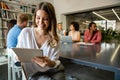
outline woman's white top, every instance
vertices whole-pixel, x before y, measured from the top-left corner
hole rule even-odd
[[[75,31],[73,34],[71,30],[69,33],[69,36],[73,37],[72,38],[72,40],[74,40],[78,39],[78,36],[80,36],[80,32],[79,31]]]
[[[54,48],[49,45],[48,46],[48,41],[47,41],[39,48],[36,41],[34,33],[34,28],[26,27],[28,28],[24,28],[21,32],[18,38],[18,41],[17,48],[25,48],[38,49],[42,49],[43,51],[43,56],[45,56],[50,57],[48,58],[56,62],[56,64],[54,68],[58,66],[60,63],[59,59],[58,61],[59,55],[59,45],[58,45],[55,47]],[[43,68],[44,70],[42,71],[45,71],[49,69],[49,67]]]

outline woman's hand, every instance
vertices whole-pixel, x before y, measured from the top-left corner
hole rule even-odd
[[[32,57],[32,61],[36,63],[42,67],[49,66],[50,67],[54,67],[55,66],[55,62],[50,60],[48,57],[41,57],[37,56],[33,58]]]

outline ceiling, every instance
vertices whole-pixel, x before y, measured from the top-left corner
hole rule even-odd
[[[120,6],[116,6],[118,7],[113,7],[109,8],[96,10],[84,12],[71,14],[67,15],[69,16],[73,16],[77,18],[82,18],[88,20],[93,20],[91,21],[98,20],[105,20],[100,17],[92,13],[95,12],[97,14],[98,14],[103,17],[109,20],[113,20],[120,21],[116,16],[113,11],[114,10],[120,18]],[[113,9],[113,10],[112,11],[112,9]]]

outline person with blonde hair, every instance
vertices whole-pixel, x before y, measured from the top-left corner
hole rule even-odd
[[[66,32],[62,27],[62,23],[58,23],[57,26],[57,32],[59,37],[61,38],[62,36],[66,36]]]
[[[18,41],[18,37],[22,29],[26,27],[28,22],[28,15],[24,13],[20,13],[17,17],[17,24],[12,27],[9,31],[7,35],[7,48],[11,48],[16,47]]]
[[[37,56],[32,59],[32,63],[26,63],[22,66],[24,66],[26,71],[30,71],[29,72],[27,75],[29,76],[29,80],[65,80],[64,69],[64,68],[61,64],[60,60],[59,59],[59,47],[60,49],[59,42],[59,38],[57,34],[57,29],[56,22],[57,24],[55,12],[54,8],[52,4],[47,2],[42,2],[40,3],[39,3],[36,9],[34,16],[34,27],[30,28],[31,27],[25,28],[23,29],[19,36],[18,41],[17,47],[20,48],[24,48],[39,49],[43,50],[43,56],[41,57],[37,57]]]

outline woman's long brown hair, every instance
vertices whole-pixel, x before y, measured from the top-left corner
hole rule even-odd
[[[42,3],[38,4],[34,15],[34,27],[37,27],[35,20],[36,16],[36,12],[39,10],[43,10],[49,15],[49,19],[50,23],[48,29],[49,34],[51,38],[50,38],[49,42],[52,47],[57,46],[55,45],[59,43],[59,38],[57,34],[57,30],[56,27],[57,29],[57,24],[55,11],[53,5],[51,3],[47,2],[40,2]]]

